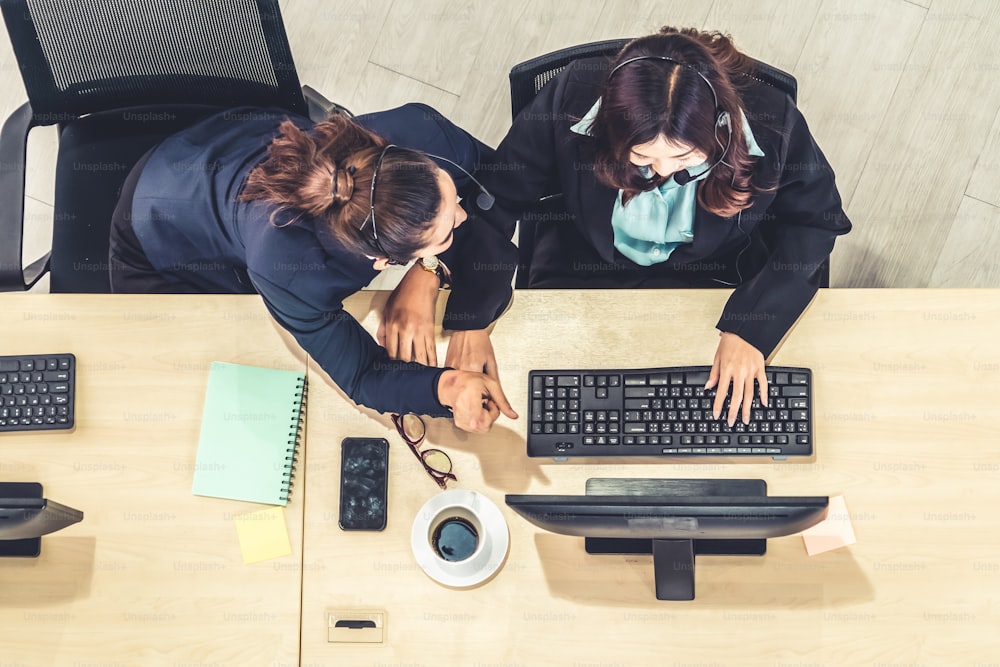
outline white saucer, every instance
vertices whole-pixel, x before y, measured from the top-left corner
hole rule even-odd
[[[414,521],[411,533],[411,546],[417,562],[427,575],[437,582],[450,587],[463,588],[480,584],[495,574],[505,561],[509,544],[508,526],[498,507],[487,497],[475,491],[462,489],[454,489],[440,493],[432,498],[422,507]],[[470,521],[475,527],[479,535],[479,543],[475,552],[467,559],[460,561],[447,561],[436,554],[431,543],[431,537],[436,527],[444,520],[456,516]]]

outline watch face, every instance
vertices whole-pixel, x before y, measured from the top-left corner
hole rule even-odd
[[[430,257],[422,258],[421,261],[424,267],[429,270],[434,270],[438,269],[439,261],[435,255]]]

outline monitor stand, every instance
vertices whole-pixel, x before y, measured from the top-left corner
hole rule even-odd
[[[766,539],[639,539],[586,537],[585,544],[586,553],[597,554],[653,555],[656,595],[659,600],[694,600],[694,558],[695,554],[710,555],[763,555],[766,550]],[[592,478],[587,481],[585,495],[687,496],[767,496],[766,481],[757,479],[640,479]]]
[[[41,538],[32,538],[9,540],[0,540],[0,558],[7,557],[39,557],[41,545]],[[43,488],[41,484],[33,482],[28,483],[8,482],[0,482],[0,498],[43,498]]]

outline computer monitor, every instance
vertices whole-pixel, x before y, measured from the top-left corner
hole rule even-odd
[[[765,480],[657,479],[629,479],[596,478],[588,480],[585,496],[546,495],[506,495],[506,504],[533,524],[554,533],[585,537],[586,552],[593,554],[653,554],[656,597],[661,600],[694,600],[694,558],[695,554],[728,555],[763,555],[766,550],[766,539],[798,533],[826,518],[828,501],[826,496],[786,497],[767,496]]]
[[[0,557],[36,557],[40,554],[41,540],[42,536],[81,521],[84,517],[83,512],[52,501],[43,497],[42,485],[36,483],[0,483]]]

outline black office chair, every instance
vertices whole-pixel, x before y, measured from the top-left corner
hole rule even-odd
[[[208,2],[185,0],[76,0],[56,3],[21,0],[0,0],[0,5],[29,100],[8,117],[0,135],[0,291],[27,290],[48,270],[51,292],[109,292],[108,239],[112,214],[123,182],[138,158],[163,138],[219,110],[245,105],[279,107],[318,119],[338,108],[309,87],[300,87],[277,0],[215,0]],[[32,127],[58,124],[58,155],[56,164],[53,238],[50,252],[23,268],[25,166],[27,137]]]
[[[631,39],[616,39],[595,42],[564,48],[526,61],[514,66],[509,73],[512,113],[514,118],[531,102],[543,86],[574,61],[585,58],[600,57],[613,58]],[[539,220],[551,219],[555,220],[564,219],[557,213],[561,194],[553,193],[542,198],[539,203],[539,211],[534,220],[520,220],[518,226],[518,242],[519,258],[515,281],[515,289],[527,289],[534,244],[536,226]],[[755,67],[752,77],[789,95],[793,101],[797,101],[797,82],[793,76],[765,63],[752,59]],[[820,267],[820,287],[829,287],[829,259]]]

